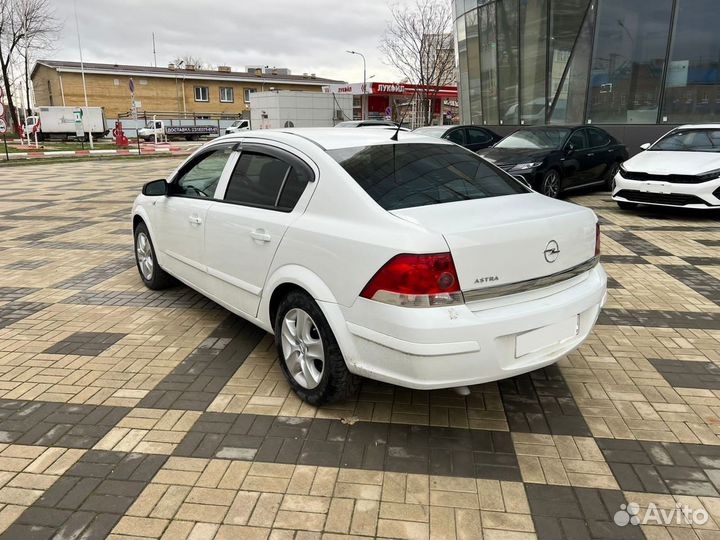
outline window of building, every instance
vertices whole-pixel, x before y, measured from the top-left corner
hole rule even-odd
[[[460,16],[456,22],[457,53],[458,63],[458,74],[460,108],[462,119],[471,119],[470,107],[468,69],[465,16]]]
[[[521,124],[529,125],[545,123],[547,99],[546,93],[547,63],[546,59],[547,55],[547,0],[525,0],[521,2],[520,13],[520,99],[521,110],[520,115]]]
[[[665,65],[673,0],[654,0],[650,2],[619,0],[604,0],[599,3],[589,91],[590,96],[587,119],[591,123],[655,124],[658,116],[658,104]]]
[[[482,104],[481,77],[480,54],[479,28],[478,21],[478,9],[473,9],[465,15],[466,36],[469,98],[470,112],[470,123],[475,124],[482,124],[483,117]]]
[[[209,102],[209,87],[194,87],[194,97],[195,101],[202,102]]]
[[[234,91],[232,87],[220,87],[220,102],[226,103],[230,103],[234,102]]]
[[[245,103],[249,103],[250,101],[250,94],[256,92],[256,89],[249,88],[245,88],[247,89],[244,89],[244,99]]]
[[[672,40],[672,47],[666,74],[662,116],[661,122],[676,123],[718,121],[720,117],[720,41],[717,37],[717,30],[720,23],[720,11],[716,0],[678,0]]]
[[[584,122],[585,117],[587,90],[593,33],[595,26],[595,15],[597,11],[595,3],[591,1],[591,5],[586,8],[583,23],[570,54],[569,62],[564,71],[560,85],[554,95],[550,96],[552,100],[550,111],[549,124],[579,124]]]
[[[518,18],[519,9],[518,0],[505,0],[497,4],[497,49],[498,53],[497,66],[498,81],[499,119],[500,123],[508,125],[517,125],[519,121],[518,96],[519,87],[518,82],[519,73]]]
[[[481,90],[483,117],[483,123],[490,124],[498,124],[497,83],[497,43],[496,36],[495,3],[491,3],[479,8],[480,35],[479,33],[480,51],[481,85]]]

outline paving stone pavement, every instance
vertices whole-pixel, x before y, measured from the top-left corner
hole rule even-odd
[[[601,217],[604,265],[610,277],[609,301],[589,341],[551,367],[504,381],[474,387],[466,398],[449,391],[420,392],[367,381],[352,400],[319,409],[303,403],[291,392],[278,365],[272,338],[184,286],[161,292],[145,290],[134,267],[128,210],[142,183],[164,175],[178,164],[176,158],[149,161],[87,162],[0,169],[0,537],[5,538],[428,538],[578,538],[720,539],[720,223],[717,215],[672,211],[620,212],[605,192],[581,194],[571,200],[593,208]],[[669,511],[679,504],[708,512],[707,524],[615,525],[614,514],[630,503],[637,503],[643,518],[652,504]]]

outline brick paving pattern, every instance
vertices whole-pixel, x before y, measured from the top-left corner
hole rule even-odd
[[[134,267],[128,211],[143,182],[165,175],[179,161],[167,159],[146,162],[96,162],[28,166],[0,171],[0,429],[0,537],[5,538],[355,538],[720,539],[720,223],[714,215],[675,211],[620,212],[605,192],[582,194],[571,199],[595,210],[602,220],[603,261],[609,276],[609,300],[588,342],[553,366],[504,381],[474,387],[466,398],[449,391],[418,392],[366,380],[352,400],[319,409],[301,402],[284,382],[271,337],[182,285],[161,293],[145,290]],[[681,504],[708,512],[707,524],[615,525],[614,513],[633,501],[643,517],[652,503],[668,511]]]

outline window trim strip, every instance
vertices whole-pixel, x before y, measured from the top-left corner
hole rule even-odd
[[[466,303],[481,300],[525,292],[550,286],[565,281],[569,280],[593,269],[599,263],[600,257],[596,256],[580,264],[565,270],[550,275],[518,282],[465,291],[463,293]]]

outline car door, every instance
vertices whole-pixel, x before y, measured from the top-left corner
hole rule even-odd
[[[465,132],[463,128],[452,128],[445,133],[442,138],[462,146],[466,146],[466,141]]]
[[[206,290],[207,284],[206,267],[203,260],[206,215],[215,196],[215,192],[224,174],[229,174],[228,166],[232,152],[232,145],[216,145],[199,154],[179,170],[169,187],[169,195],[154,202],[153,215],[155,239],[161,265],[172,274],[200,289]]]
[[[569,137],[564,148],[564,154],[563,163],[564,167],[563,176],[563,188],[571,188],[585,183],[587,175],[587,163],[588,141],[587,134],[585,129],[576,129]]]
[[[610,135],[604,131],[598,128],[587,128],[590,148],[587,155],[589,168],[587,178],[588,183],[596,183],[604,181],[609,169],[614,165],[617,159]]]
[[[243,144],[242,151],[232,172],[228,177],[222,200],[211,207],[207,217],[205,258],[211,282],[210,293],[233,309],[252,317],[256,317],[262,292],[270,265],[288,227],[307,205],[307,196],[302,204],[298,204],[308,184],[314,177],[312,169],[298,157],[285,150],[260,144]]]
[[[492,144],[494,138],[488,132],[481,128],[469,127],[465,128],[467,141],[465,147],[471,150],[475,151],[486,148]]]

